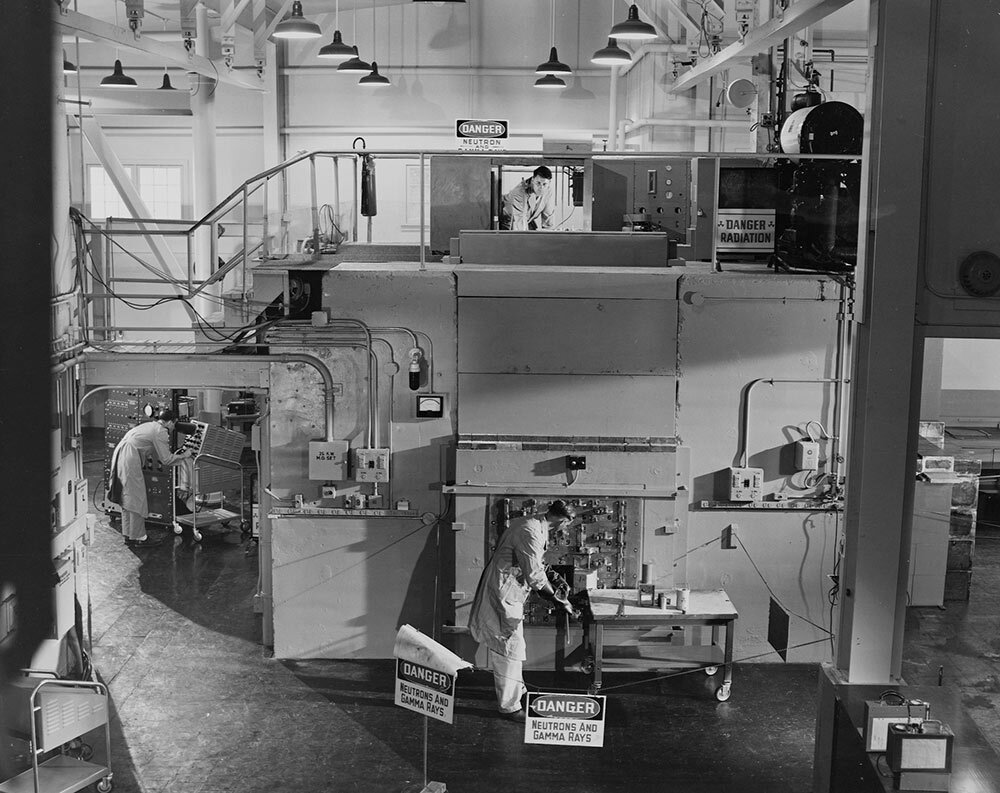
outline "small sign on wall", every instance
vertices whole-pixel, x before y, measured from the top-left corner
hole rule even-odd
[[[492,120],[458,119],[456,123],[456,131],[457,145],[460,150],[481,151],[504,151],[507,147],[509,124],[507,120]]]
[[[775,247],[775,211],[771,209],[729,208],[719,208],[716,225],[716,250],[720,252],[754,252],[773,251]]]

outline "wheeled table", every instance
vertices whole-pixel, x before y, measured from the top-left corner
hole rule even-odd
[[[638,589],[590,589],[588,593],[589,608],[584,609],[583,617],[585,653],[592,664],[591,694],[600,692],[603,671],[647,670],[661,668],[702,668],[710,675],[715,675],[721,665],[724,677],[714,693],[719,701],[727,701],[731,695],[733,644],[735,624],[738,614],[724,590],[691,590],[688,607],[684,612],[672,606],[662,609],[656,606],[638,605]],[[659,628],[685,628],[700,626],[711,627],[711,644],[676,645],[663,639],[635,637],[634,633]],[[605,630],[633,634],[627,644],[607,644]],[[720,631],[725,631],[724,644],[720,644]]]

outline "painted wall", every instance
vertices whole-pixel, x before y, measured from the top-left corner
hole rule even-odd
[[[834,377],[837,302],[832,283],[818,276],[734,274],[686,275],[679,281],[678,382],[677,432],[691,451],[692,489],[686,556],[678,561],[677,577],[693,588],[725,588],[741,615],[737,625],[736,658],[777,659],[767,641],[768,607],[770,592],[791,613],[790,645],[816,642],[789,652],[789,661],[816,661],[829,659],[830,643],[823,641],[830,627],[827,574],[833,572],[840,514],[827,511],[818,501],[813,508],[794,511],[710,509],[701,502],[725,499],[726,468],[740,464],[740,452],[748,436],[747,464],[764,469],[766,498],[809,496],[790,464],[791,444],[805,435],[807,421],[818,421],[832,435],[833,384],[816,382],[761,384],[752,390],[746,434],[740,430],[748,385],[761,378],[815,381]],[[737,548],[725,551],[717,540],[728,526],[735,530]],[[821,457],[830,457],[832,444],[821,442]],[[697,295],[705,300],[691,302],[685,295]]]

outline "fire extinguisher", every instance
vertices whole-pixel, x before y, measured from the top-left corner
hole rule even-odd
[[[375,169],[374,157],[366,153],[359,153],[362,162],[361,177],[361,216],[372,217],[377,215],[377,203]],[[359,137],[354,140],[355,145],[359,139],[365,145],[364,138]]]

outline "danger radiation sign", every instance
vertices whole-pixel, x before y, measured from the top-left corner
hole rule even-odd
[[[525,724],[525,743],[596,747],[603,747],[606,707],[606,696],[594,695],[555,693],[528,693],[527,698],[527,716]]]
[[[506,150],[509,128],[507,120],[492,120],[458,119],[456,123],[456,136],[459,149],[494,151]]]
[[[733,208],[718,209],[716,228],[716,251],[773,251],[775,246],[775,210]]]

